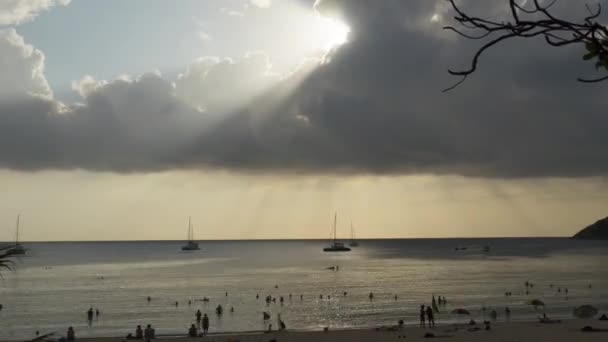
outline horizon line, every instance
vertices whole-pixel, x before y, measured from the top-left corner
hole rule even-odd
[[[395,240],[417,240],[464,239],[569,239],[573,236],[507,236],[485,237],[468,237],[410,237],[376,238],[356,238],[357,241]],[[164,239],[132,240],[126,239],[128,240],[38,240],[20,241],[20,243],[74,243],[125,242],[183,242],[183,239]],[[254,238],[252,239],[207,239],[193,240],[199,242],[253,242],[274,241],[278,242],[283,241],[325,241],[330,239],[324,238]],[[14,241],[0,241],[0,244],[9,244],[14,243]],[[338,239],[341,240],[351,240],[348,238]]]

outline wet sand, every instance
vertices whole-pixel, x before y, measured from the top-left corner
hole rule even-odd
[[[553,341],[558,342],[573,341],[577,342],[594,341],[608,341],[608,321],[588,320],[568,320],[553,324],[542,324],[535,322],[494,323],[489,331],[484,330],[482,323],[476,326],[482,330],[474,331],[467,331],[471,326],[461,325],[439,325],[433,329],[429,329],[407,326],[397,331],[390,331],[385,328],[371,329],[331,330],[327,332],[321,331],[291,331],[267,333],[227,334],[215,334],[202,338],[172,337],[159,337],[155,341],[160,342],[169,341],[174,342],[195,340],[221,342],[247,342],[292,341],[296,342],[305,341],[323,342],[372,341],[426,341],[439,338],[443,341],[450,342],[478,341],[523,342]],[[89,338],[78,340],[89,342],[112,342],[125,341],[125,338]],[[580,331],[583,326],[591,326],[604,331],[590,332]],[[424,338],[427,333],[433,333],[435,338]]]

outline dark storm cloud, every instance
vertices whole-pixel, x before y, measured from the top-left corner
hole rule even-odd
[[[245,76],[239,66],[225,63],[213,73],[206,68],[197,75],[194,67],[175,87],[157,75],[148,75],[137,80],[112,82],[87,91],[85,105],[58,113],[57,105],[49,99],[0,101],[0,166],[16,169],[76,168],[119,171],[141,171],[208,167],[253,171],[376,173],[422,173],[455,174],[488,177],[529,177],[606,175],[608,171],[608,124],[606,84],[585,85],[574,82],[578,74],[594,72],[586,63],[580,62],[580,49],[550,49],[540,41],[509,42],[489,52],[481,61],[478,72],[454,92],[442,94],[440,90],[455,81],[445,72],[448,67],[466,66],[479,43],[459,40],[452,34],[438,29],[443,23],[430,22],[433,15],[444,20],[450,16],[443,1],[391,1],[317,0],[316,9],[325,15],[340,16],[351,28],[350,42],[329,55],[328,62],[307,73],[302,72],[280,82],[259,96],[247,93],[248,102],[220,115],[195,110],[173,94],[188,94],[187,103],[209,97],[210,91],[217,91],[204,76],[211,73],[217,80],[224,68],[228,69],[223,87],[237,90],[243,77],[261,77],[248,67]],[[503,15],[497,2],[467,2],[472,10],[497,16]],[[578,4],[567,2],[560,10],[573,13]],[[241,91],[232,94],[236,102]]]

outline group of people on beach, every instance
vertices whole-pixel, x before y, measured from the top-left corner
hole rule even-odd
[[[206,313],[204,315],[199,309],[195,314],[196,318],[197,326],[201,327],[202,329],[200,336],[204,336],[208,334],[209,326],[209,319]],[[198,330],[197,328],[193,323],[189,330],[189,336],[194,337],[198,335]]]
[[[137,325],[134,335],[130,333],[126,336],[126,339],[142,340],[144,339],[147,341],[151,340],[156,338],[156,334],[155,329],[150,325],[152,324],[148,324],[146,328],[147,329],[142,329],[141,325]]]
[[[420,326],[426,328],[435,328],[435,315],[440,312],[441,308],[446,306],[448,302],[445,296],[437,296],[433,295],[432,300],[430,305],[421,304],[419,313],[420,321]],[[193,337],[202,337],[208,335],[210,326],[210,321],[208,315],[200,310],[195,311],[196,324],[192,324],[188,329],[188,336]],[[129,333],[125,339],[150,340],[155,338],[155,330],[149,323],[145,329],[142,329],[141,325],[138,325],[134,334]],[[495,321],[498,316],[498,312],[494,309],[482,307],[482,313]],[[267,305],[279,301],[282,305],[285,301],[284,296],[274,297],[268,294],[264,299]],[[100,313],[99,309],[95,309],[91,306],[86,313],[89,324],[95,317],[99,317]],[[69,327],[66,336],[66,341],[75,341],[75,332],[73,327]],[[278,314],[277,317],[278,331],[285,330],[286,326]],[[557,320],[551,320],[544,314],[539,318],[542,323],[560,322]],[[527,294],[535,285],[527,280],[524,284]],[[215,309],[215,313],[219,316],[223,314],[223,309],[222,305],[218,305]],[[510,320],[511,310],[509,307],[505,307],[504,312],[506,319]],[[264,310],[263,315],[264,322],[267,322],[272,316]],[[568,288],[557,288],[557,292],[568,294]],[[321,294],[318,299],[331,299],[330,295],[325,296]],[[369,300],[374,300],[374,293],[370,292],[368,295]],[[206,303],[210,302],[209,298],[205,297],[201,300]],[[505,296],[511,297],[512,292],[505,292]],[[268,331],[272,331],[272,324],[268,324]],[[261,298],[259,293],[255,297],[257,301]],[[344,291],[342,296],[346,297],[349,293]],[[304,301],[304,296],[300,294],[300,301]],[[192,300],[188,300],[188,305],[192,306]],[[289,293],[288,297],[291,302],[292,294]],[[147,296],[147,301],[151,302],[152,298]],[[485,328],[489,328],[489,321],[484,321],[488,326]],[[229,310],[234,313],[234,306]],[[403,319],[398,324],[403,326]],[[554,288],[553,283],[548,286]],[[228,297],[228,292],[225,292],[225,296]],[[394,295],[394,299],[397,300],[397,295]],[[591,289],[591,283],[587,286]],[[275,289],[278,289],[278,285],[275,285]],[[178,302],[175,302],[175,306],[178,306]],[[603,319],[608,319],[605,315]]]
[[[425,326],[426,328],[426,322],[428,322],[428,327],[432,328],[435,327],[434,312],[433,308],[430,306],[425,306],[424,304],[420,306],[420,326],[424,328]]]

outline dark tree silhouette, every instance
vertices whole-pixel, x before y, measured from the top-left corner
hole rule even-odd
[[[10,245],[8,246],[0,246],[0,271],[5,270],[11,270],[13,265],[12,258],[15,255],[14,246]]]
[[[560,47],[577,44],[584,45],[586,52],[583,56],[583,60],[594,61],[597,71],[608,74],[608,28],[597,20],[603,11],[600,3],[593,7],[585,5],[589,14],[579,22],[573,22],[556,16],[550,11],[558,0],[543,1],[539,0],[528,1],[526,5],[521,5],[522,1],[514,0],[509,0],[510,20],[506,22],[500,22],[472,16],[466,13],[456,4],[455,0],[447,0],[456,13],[454,18],[461,27],[447,26],[444,29],[453,31],[466,38],[474,40],[483,40],[484,44],[479,48],[472,59],[470,67],[462,70],[448,70],[449,74],[461,77],[458,82],[444,91],[452,90],[463,82],[477,70],[479,59],[486,50],[504,41],[516,38],[525,38],[542,37],[548,45],[555,47]],[[578,78],[579,82],[594,83],[608,80],[608,75],[603,75],[595,78]]]

